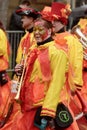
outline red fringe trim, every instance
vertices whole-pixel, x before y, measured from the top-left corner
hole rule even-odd
[[[56,115],[54,114],[47,113],[45,112],[41,112],[41,115],[45,115],[53,117]]]
[[[56,111],[45,108],[42,108],[42,110],[51,111],[49,112],[54,112]]]

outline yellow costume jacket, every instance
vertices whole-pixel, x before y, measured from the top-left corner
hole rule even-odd
[[[27,66],[25,75],[24,80],[21,91],[20,98],[22,101],[22,105],[21,103],[22,109],[23,111],[27,111],[36,107],[42,106],[42,108],[41,115],[45,115],[53,117],[55,117],[56,109],[59,101],[60,93],[64,85],[66,77],[65,74],[67,70],[67,63],[68,61],[67,56],[63,50],[60,50],[56,48],[54,41],[52,41],[43,45],[37,46],[32,47],[30,55],[27,62]]]
[[[76,87],[78,88],[78,87],[83,85],[82,75],[83,59],[83,48],[81,44],[77,38],[72,35],[68,32],[64,32],[64,33],[57,34],[55,38],[55,42],[57,43],[58,47],[62,49],[67,53],[69,62],[68,78],[69,84],[72,90],[75,90]],[[77,86],[75,86],[76,84]]]

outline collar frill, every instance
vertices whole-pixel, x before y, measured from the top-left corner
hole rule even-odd
[[[54,40],[56,44],[56,47],[60,49],[61,49],[67,53],[68,53],[68,46],[66,37],[70,35],[72,35],[68,32],[63,32],[65,33],[60,33],[55,35]]]

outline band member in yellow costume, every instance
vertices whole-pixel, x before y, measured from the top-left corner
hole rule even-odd
[[[75,92],[75,91],[80,90],[82,89],[83,83],[82,74],[83,58],[83,49],[82,45],[79,40],[79,39],[74,36],[74,35],[69,32],[66,31],[66,27],[68,22],[68,17],[71,11],[70,6],[69,4],[65,4],[58,2],[53,2],[52,5],[51,14],[52,12],[52,17],[54,17],[53,22],[52,20],[53,26],[53,30],[55,34],[53,37],[54,37],[55,41],[58,45],[58,47],[62,49],[67,53],[69,62],[68,75],[67,81],[68,81],[65,86],[66,86],[65,88],[67,87],[68,91],[70,94],[70,105],[69,105],[72,110],[73,110],[74,116],[78,115],[79,113],[83,111],[82,107],[83,103],[82,105],[82,101],[79,97],[78,99],[77,93],[76,95]],[[72,126],[67,129],[75,129],[75,125]],[[63,93],[62,95],[62,99],[64,94],[65,96],[65,89]],[[87,107],[85,103],[85,107],[87,111]],[[72,97],[73,93],[72,95],[73,92],[75,95],[73,96]],[[71,90],[71,94],[70,92]],[[81,98],[81,95],[80,96]]]
[[[34,24],[34,36],[37,43],[38,44],[36,44],[30,48],[28,59],[27,58],[25,73],[23,83],[21,89],[20,95],[19,97],[22,102],[21,106],[21,110],[23,114],[24,115],[19,118],[18,117],[14,123],[14,127],[11,129],[22,130],[38,130],[40,129],[37,124],[36,126],[35,119],[37,110],[41,109],[40,113],[41,119],[40,121],[44,120],[48,122],[50,120],[55,118],[57,105],[58,105],[60,96],[59,96],[62,89],[64,85],[65,80],[65,76],[67,68],[67,61],[68,61],[66,53],[62,50],[57,48],[53,39],[52,38],[52,25],[51,21],[48,20],[50,19],[44,19],[44,18],[43,14],[41,18],[36,20]],[[44,129],[47,129],[47,123],[44,127]],[[14,70],[18,70],[18,67],[17,65]],[[21,68],[19,67],[20,68],[19,71]]]

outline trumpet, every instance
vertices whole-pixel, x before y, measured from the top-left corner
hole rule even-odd
[[[27,58],[25,56],[26,52],[25,54],[26,50],[26,48],[24,48],[24,51],[22,57],[21,64],[23,64],[23,69],[21,77],[19,77],[19,80],[17,88],[17,90],[18,88],[17,93],[14,99],[17,101],[19,100],[20,93],[22,84],[23,82],[25,71],[26,66],[26,62]]]
[[[79,25],[78,25],[74,27],[73,27],[71,31],[71,33],[76,35],[78,38],[83,47],[83,51],[84,49],[83,53],[83,57],[86,61],[87,59],[87,38],[86,37],[82,32]]]

